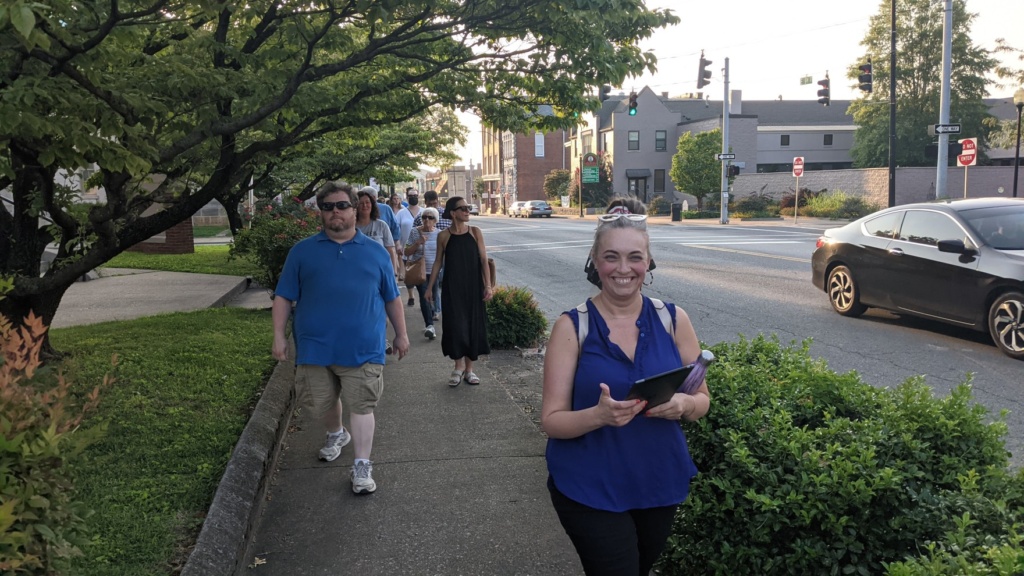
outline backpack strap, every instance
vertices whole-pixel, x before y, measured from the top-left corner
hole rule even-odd
[[[578,313],[577,326],[578,348],[581,353],[583,343],[589,331],[589,318],[587,304],[585,302],[576,307]]]
[[[664,302],[656,298],[649,298],[656,310],[664,328],[672,337],[675,342],[674,327],[675,329],[675,321]]]
[[[675,321],[664,302],[659,299],[653,298],[648,298],[654,306],[664,328],[675,341],[674,329]],[[589,320],[587,304],[585,302],[575,307],[578,314],[577,327],[578,346],[581,352],[583,343],[589,331]]]

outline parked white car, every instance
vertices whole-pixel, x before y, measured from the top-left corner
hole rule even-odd
[[[525,205],[520,208],[520,215],[528,218],[537,217],[551,217],[553,212],[552,208],[546,201],[540,200],[533,200],[525,203]]]
[[[520,212],[521,208],[527,203],[522,201],[518,201],[511,204],[508,209],[507,215],[511,217],[517,217],[521,215]]]

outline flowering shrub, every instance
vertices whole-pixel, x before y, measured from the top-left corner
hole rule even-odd
[[[295,243],[318,232],[321,224],[319,213],[314,209],[304,206],[298,198],[291,202],[271,203],[257,208],[249,228],[236,235],[231,250],[231,257],[243,257],[254,263],[261,271],[252,278],[261,286],[273,292],[276,286],[289,251]]]
[[[40,373],[40,351],[46,329],[39,317],[30,314],[23,327],[15,329],[5,316],[0,316],[0,453],[0,574],[46,575],[59,574],[67,570],[71,559],[82,554],[81,547],[87,544],[86,519],[91,513],[83,504],[75,499],[67,461],[97,440],[104,430],[102,425],[82,427],[84,416],[97,406],[101,387],[97,385],[86,395],[82,406],[73,405],[70,383],[61,375]],[[112,383],[111,377],[104,377],[103,387]]]

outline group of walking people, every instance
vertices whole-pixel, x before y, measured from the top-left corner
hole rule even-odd
[[[684,310],[641,294],[653,269],[645,206],[634,198],[616,199],[599,219],[586,266],[586,276],[600,291],[579,306],[562,314],[554,324],[545,353],[541,425],[547,436],[548,489],[553,506],[588,575],[647,575],[667,542],[678,506],[688,497],[691,479],[697,474],[679,420],[697,421],[710,410],[710,394],[700,371],[695,384],[658,405],[626,398],[632,383],[696,362],[702,351],[693,327]],[[408,352],[409,344],[397,278],[418,274],[425,278],[415,284],[428,341],[436,338],[435,313],[441,311],[441,348],[455,363],[448,385],[480,383],[472,363],[488,352],[485,304],[492,296],[492,273],[488,265],[483,233],[470,223],[469,206],[462,197],[452,197],[439,212],[436,193],[424,193],[425,206],[419,208],[417,195],[407,193],[408,205],[397,210],[397,233],[376,223],[384,211],[364,201],[371,193],[331,181],[316,192],[324,230],[292,247],[275,293],[273,357],[283,361],[287,356],[286,325],[294,306],[297,392],[322,417],[328,436],[319,458],[332,462],[344,446],[354,440],[352,491],[360,495],[375,492],[370,456],[374,427],[374,411],[383,389],[385,322],[389,320],[396,334],[390,345],[399,360]],[[342,424],[342,400],[349,405],[351,434]]]

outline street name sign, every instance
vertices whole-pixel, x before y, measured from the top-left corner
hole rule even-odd
[[[736,158],[736,155],[733,153],[718,153],[720,154],[716,154],[716,159],[719,160],[732,160]]]
[[[581,181],[584,184],[595,184],[600,182],[600,172],[597,155],[593,153],[585,153],[582,158]]]
[[[934,124],[934,130],[935,134],[961,134],[961,124]]]
[[[975,166],[977,159],[977,138],[966,138],[958,141],[962,146],[962,153],[957,158],[957,165],[960,167]]]
[[[804,169],[804,157],[794,157],[793,162],[793,167],[792,172],[793,176],[798,178],[802,176]]]

